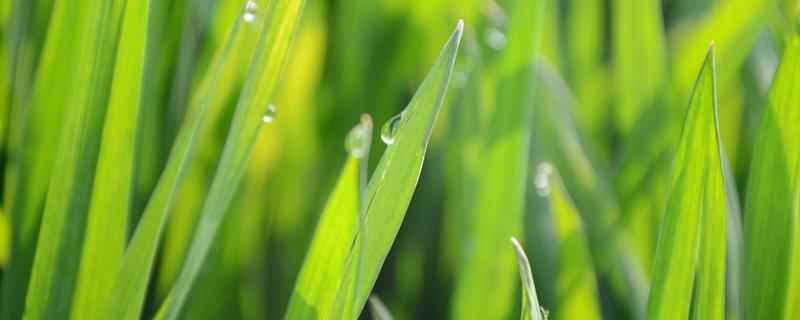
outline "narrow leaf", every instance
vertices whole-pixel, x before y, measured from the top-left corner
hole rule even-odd
[[[128,220],[133,188],[134,154],[138,132],[146,49],[150,0],[127,2],[123,16],[115,68],[100,148],[89,209],[76,291],[71,317],[75,319],[100,319],[101,307],[108,297],[119,268],[127,242]]]
[[[511,242],[515,253],[522,285],[523,289],[523,296],[522,319],[535,320],[542,320],[541,308],[539,304],[538,297],[531,270],[529,261],[522,247],[516,238],[512,237]]]
[[[744,291],[745,319],[797,319],[800,315],[800,247],[800,167],[800,126],[800,92],[797,87],[800,82],[800,37],[796,34],[789,37],[762,116],[762,121],[753,150],[753,157],[747,191],[745,214]]]
[[[712,44],[698,76],[673,164],[672,183],[660,231],[654,264],[653,281],[648,304],[648,319],[686,319],[689,315],[690,307],[694,306],[692,313],[694,319],[722,319],[724,315],[725,277],[725,197],[722,166],[722,156],[718,125],[714,49]]]

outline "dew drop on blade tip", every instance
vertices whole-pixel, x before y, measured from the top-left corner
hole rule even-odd
[[[550,193],[550,177],[552,173],[553,169],[551,164],[547,162],[542,162],[537,167],[536,174],[534,180],[535,187],[536,191],[539,196],[548,196]]]
[[[345,147],[349,154],[356,158],[363,158],[368,153],[371,142],[372,126],[372,121],[370,115],[364,114],[361,118],[361,122],[352,128],[345,139]]]
[[[276,115],[276,109],[274,105],[273,104],[269,104],[265,113],[262,117],[262,122],[265,123],[269,123],[273,122]]]
[[[381,139],[385,144],[390,145],[394,143],[396,134],[399,126],[402,121],[405,111],[404,111],[389,119],[383,126],[381,129]]]

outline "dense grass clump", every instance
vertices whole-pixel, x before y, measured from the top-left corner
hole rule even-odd
[[[0,320],[38,319],[513,319],[800,319],[800,2],[793,0],[473,0],[385,1],[226,0],[7,0],[0,9]]]

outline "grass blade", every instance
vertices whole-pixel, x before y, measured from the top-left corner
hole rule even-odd
[[[157,319],[172,319],[176,318],[203,263],[226,211],[232,200],[249,158],[257,135],[262,124],[261,120],[273,95],[299,21],[304,1],[289,1],[287,2],[270,2],[265,16],[259,16],[258,19],[266,19],[258,42],[250,71],[250,76],[246,81],[241,93],[218,167],[200,216],[193,240],[188,251],[183,267],[179,273],[174,286],[158,313]]]
[[[97,165],[88,215],[79,273],[72,313],[73,319],[99,319],[102,305],[111,290],[127,244],[128,218],[131,206],[136,140],[138,133],[144,71],[149,15],[149,0],[128,2],[125,6],[117,51],[116,63]]]
[[[458,26],[441,51],[435,63],[413,97],[396,122],[394,132],[387,132],[390,136],[384,137],[391,141],[372,175],[366,189],[364,216],[369,239],[365,244],[363,253],[360,280],[357,284],[357,294],[353,303],[356,307],[351,318],[355,319],[366,302],[400,227],[418,180],[431,132],[442,103],[451,74],[463,31],[463,21],[459,21]]]
[[[177,189],[183,179],[186,167],[193,155],[198,136],[203,127],[208,107],[216,92],[216,85],[231,49],[237,41],[249,41],[240,30],[240,18],[234,24],[225,43],[218,51],[212,61],[208,73],[200,85],[200,96],[196,99],[177,137],[164,170],[148,203],[123,258],[120,270],[116,277],[106,310],[102,313],[106,319],[139,319],[156,253],[167,216],[172,207]]]
[[[800,96],[796,87],[800,79],[800,36],[794,34],[787,42],[783,57],[774,79],[754,148],[745,211],[744,293],[745,319],[797,319],[800,315],[798,307],[800,300],[800,270],[798,261],[800,257],[800,216],[798,203],[800,188],[798,175],[800,162],[800,128],[796,125],[800,119]]]
[[[615,0],[612,6],[613,10],[613,43],[615,74],[615,83],[617,88],[618,106],[616,118],[623,136],[627,135],[640,114],[645,108],[655,102],[658,95],[663,91],[667,78],[667,71],[666,40],[664,35],[660,1],[652,0]]]
[[[719,138],[714,52],[712,44],[697,79],[674,162],[672,184],[659,236],[654,265],[653,280],[648,307],[648,319],[661,319],[688,318],[690,306],[695,305],[692,314],[694,319],[722,319],[724,315],[725,237],[725,197],[722,166],[722,150]],[[694,290],[694,304],[692,299]]]
[[[533,60],[538,48],[542,25],[542,15],[545,10],[545,1],[516,1],[509,12],[513,12],[509,22],[508,47],[502,52],[498,62],[495,104],[488,121],[489,129],[483,132],[480,160],[483,166],[490,169],[481,171],[478,181],[478,191],[472,223],[474,229],[470,231],[473,247],[469,249],[456,283],[451,310],[453,317],[457,319],[497,319],[510,316],[513,306],[512,297],[516,282],[513,277],[513,253],[505,249],[509,236],[521,236],[525,201],[525,184],[530,145],[530,123],[533,101],[532,91],[534,87]]]
[[[78,93],[68,95],[66,100],[61,102],[69,112],[66,116],[56,159],[60,169],[53,172],[48,190],[26,301],[24,315],[26,319],[48,319],[57,318],[69,313],[74,288],[77,277],[84,230],[85,214],[89,204],[98,146],[112,72],[113,56],[116,46],[121,4],[108,3],[68,2],[57,2],[53,12],[57,19],[72,15],[81,17],[75,30],[81,37],[71,40],[79,43],[75,48],[77,55],[76,60],[61,63],[73,63],[79,65],[73,80],[77,85],[71,89]]]
[[[358,169],[366,165],[362,158],[368,154],[369,145],[356,153],[351,151],[344,168],[319,220],[317,228],[296,282],[286,313],[285,319],[323,319],[340,317],[341,314],[335,315],[331,314],[335,301],[342,291],[353,287],[355,282],[351,279],[349,284],[345,280],[348,273],[347,263],[348,257],[352,256],[359,227],[361,178],[366,173]],[[350,142],[350,139],[365,139],[371,136],[371,122],[367,130],[363,123],[353,128],[346,143],[362,143],[358,141]]]
[[[516,238],[512,237],[511,242],[515,253],[523,289],[523,302],[521,310],[521,319],[538,320],[542,320],[542,315],[541,308],[539,304],[538,297],[528,259],[522,247]]]
[[[373,319],[378,320],[392,320],[394,319],[388,309],[376,294],[369,297],[370,308],[372,312]]]

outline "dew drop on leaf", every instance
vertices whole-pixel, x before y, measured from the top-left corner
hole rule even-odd
[[[534,180],[536,191],[539,196],[548,196],[550,193],[550,177],[552,173],[553,169],[551,163],[543,162],[537,166],[536,174]]]
[[[265,113],[262,118],[263,123],[270,123],[275,120],[274,119],[276,115],[276,109],[274,105],[273,104],[269,104]]]
[[[390,145],[394,143],[397,130],[399,126],[402,121],[405,111],[404,111],[389,119],[381,128],[381,139],[385,144]]]
[[[248,0],[245,5],[244,14],[243,13],[243,18],[245,22],[250,23],[254,21],[255,19],[255,15],[257,8],[257,4],[252,0]]]
[[[372,121],[370,116],[364,113],[361,117],[361,122],[352,128],[345,139],[345,147],[349,154],[356,158],[363,158],[368,153],[371,142],[372,126]]]

